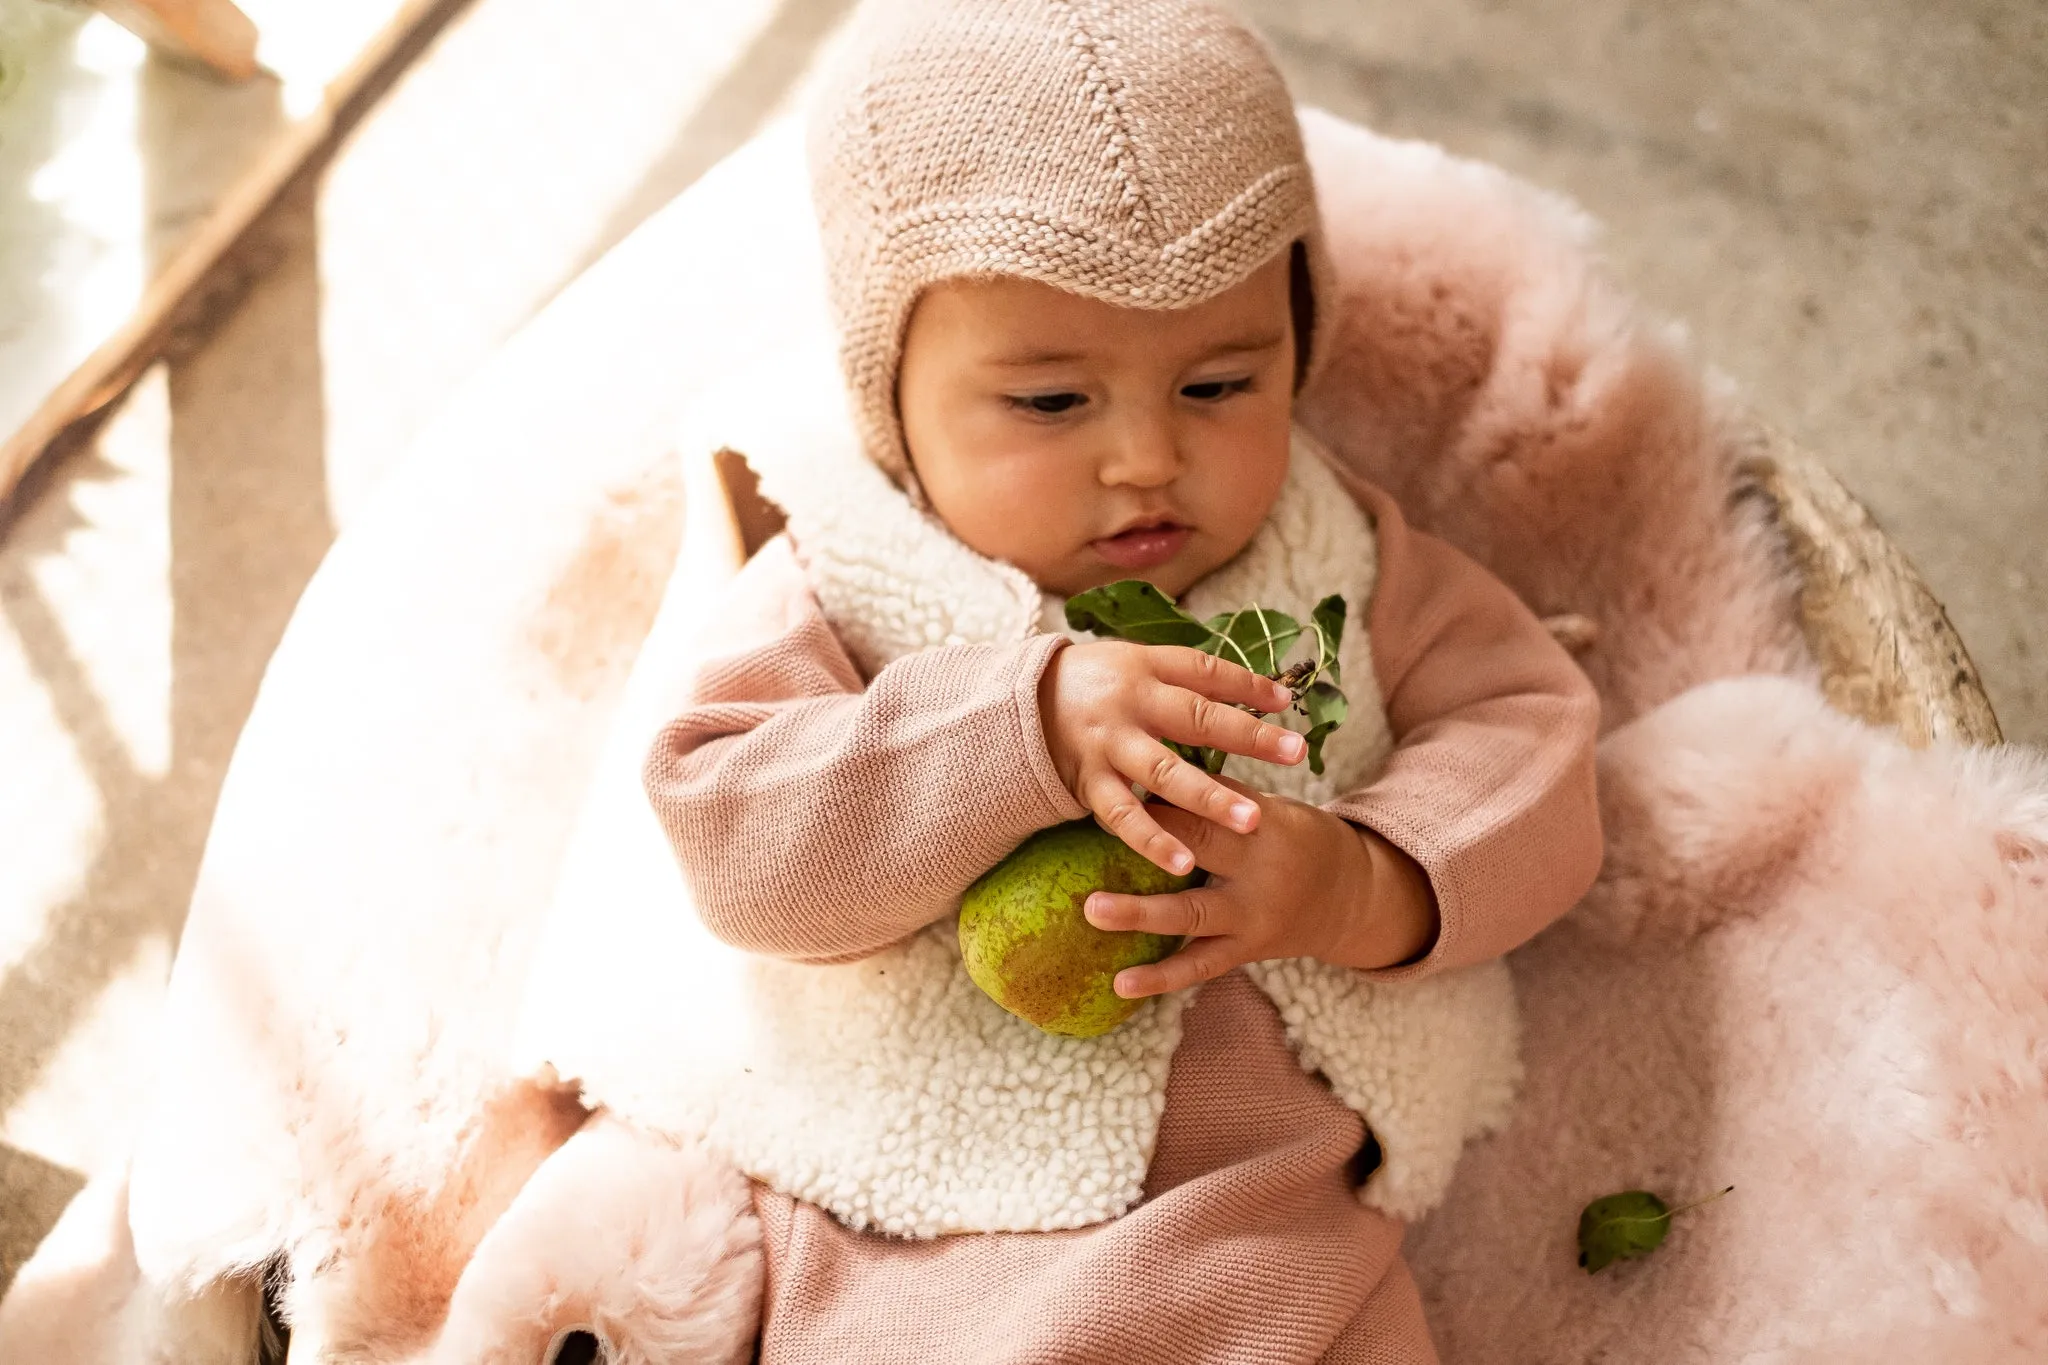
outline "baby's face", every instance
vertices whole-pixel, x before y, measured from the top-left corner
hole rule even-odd
[[[1287,252],[1243,283],[1195,307],[1171,311],[1121,308],[1016,277],[942,282],[922,293],[907,328],[897,398],[913,466],[936,512],[967,546],[1025,570],[1043,589],[1063,596],[1121,578],[1144,578],[1174,596],[1237,553],[1258,529],[1279,493],[1287,471],[1295,345],[1290,320]]]

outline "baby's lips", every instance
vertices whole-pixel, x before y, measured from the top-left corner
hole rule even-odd
[[[1091,542],[1091,548],[1106,562],[1129,571],[1143,571],[1164,564],[1180,553],[1193,533],[1191,528],[1175,524],[1139,528]]]

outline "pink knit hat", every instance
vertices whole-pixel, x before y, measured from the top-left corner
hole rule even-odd
[[[869,0],[856,15],[840,60],[821,86],[809,127],[809,160],[844,370],[865,449],[893,476],[913,487],[894,394],[903,333],[920,290],[939,279],[972,275],[1016,275],[1123,306],[1170,309],[1191,306],[1241,283],[1279,252],[1301,243],[1310,301],[1326,295],[1327,274],[1314,191],[1291,98],[1263,42],[1223,6],[1210,0]],[[1304,372],[1318,349],[1303,334]]]

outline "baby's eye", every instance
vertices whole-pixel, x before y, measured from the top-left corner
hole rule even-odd
[[[1067,392],[1060,393],[1018,396],[1008,396],[1007,400],[1013,407],[1037,415],[1061,415],[1086,402],[1085,396],[1078,393]]]
[[[1229,395],[1248,391],[1252,386],[1252,378],[1206,381],[1183,386],[1181,392],[1183,396],[1202,402],[1216,401]]]

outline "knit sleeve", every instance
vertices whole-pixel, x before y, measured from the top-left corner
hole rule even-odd
[[[1602,838],[1593,788],[1599,701],[1587,679],[1524,604],[1503,584],[1452,546],[1408,527],[1390,496],[1348,479],[1376,526],[1381,567],[1370,616],[1374,661],[1396,746],[1378,779],[1330,804],[1331,811],[1379,833],[1422,867],[1434,893],[1441,923],[1434,943],[1420,959],[1371,973],[1389,979],[1421,975],[1502,955],[1565,913],[1590,887],[1602,858]]]
[[[1031,832],[1086,813],[1061,784],[1046,749],[1036,700],[1039,678],[1064,637],[1048,635],[1005,647],[958,646],[928,650],[890,664],[866,684],[824,617],[786,540],[776,539],[743,568],[713,629],[725,650],[700,670],[687,708],[660,732],[644,765],[644,784],[708,928],[725,941],[750,951],[806,961],[842,961],[868,955],[947,915],[967,886]]]

